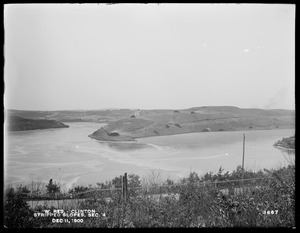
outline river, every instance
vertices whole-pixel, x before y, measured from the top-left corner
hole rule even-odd
[[[225,171],[232,171],[242,163],[243,141],[243,134],[245,134],[245,168],[257,171],[264,168],[276,168],[288,165],[287,161],[280,150],[273,147],[275,141],[294,135],[295,129],[258,130],[244,131],[195,133],[167,136],[151,137],[139,139],[135,142],[114,143],[102,142],[89,138],[88,135],[92,133],[104,125],[99,123],[79,123],[66,123],[71,127],[69,128],[23,131],[6,132],[4,139],[4,168],[5,184],[17,184],[35,181],[48,183],[50,178],[59,183],[66,189],[70,188],[73,184],[94,185],[98,182],[104,182],[127,172],[138,174],[142,177],[147,177],[154,169],[156,174],[160,173],[162,179],[170,178],[175,180],[185,176],[194,171],[201,175],[208,171],[217,172],[221,165]]]

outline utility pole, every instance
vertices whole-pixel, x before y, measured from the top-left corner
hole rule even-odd
[[[244,162],[245,148],[245,134],[243,134],[243,151],[242,166],[242,181],[243,183],[244,173]]]
[[[128,191],[127,184],[127,173],[124,173],[124,176],[122,178],[122,188],[123,204],[123,216],[125,220],[126,210],[126,204],[128,196],[126,195],[128,195],[127,192]]]
[[[128,192],[127,181],[128,183],[127,178],[127,174],[126,172],[122,178],[122,195],[125,202],[127,201]]]
[[[128,196],[128,186],[127,173],[124,174],[125,184],[125,202],[127,202]]]
[[[31,194],[32,207],[33,209],[33,181],[32,181]]]

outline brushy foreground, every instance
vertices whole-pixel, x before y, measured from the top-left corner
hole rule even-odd
[[[239,167],[231,173],[227,172],[224,174],[221,168],[217,174],[209,173],[200,178],[194,171],[187,177],[179,181],[176,189],[164,191],[165,195],[155,196],[148,193],[156,186],[155,182],[148,182],[148,192],[130,188],[142,186],[139,176],[133,174],[129,175],[129,195],[128,200],[124,201],[120,192],[111,192],[106,195],[100,193],[88,196],[82,202],[74,204],[71,208],[78,210],[94,210],[100,214],[98,218],[77,217],[78,221],[74,223],[74,218],[69,218],[69,222],[58,223],[53,221],[53,217],[34,217],[34,213],[41,213],[45,210],[55,211],[53,206],[40,205],[32,209],[27,202],[28,198],[26,187],[8,188],[5,194],[5,217],[4,225],[9,228],[131,228],[147,228],[166,227],[170,228],[211,227],[295,227],[295,165],[291,165],[278,169],[253,172],[245,171],[244,179],[259,178],[266,178],[259,181],[252,180],[248,182],[244,181],[242,186],[239,182],[224,182],[214,186],[214,181],[226,181],[240,179],[241,175],[241,168]],[[120,184],[117,176],[115,179],[105,184],[97,183],[101,187],[106,188],[113,183],[118,188]],[[80,186],[69,190],[69,194],[88,190],[89,188]],[[242,192],[234,192],[232,187],[250,187]],[[59,192],[59,187],[53,187],[48,184],[48,192],[52,188]],[[174,185],[173,180],[167,180],[163,184]],[[219,190],[225,188],[230,191],[225,195]],[[67,206],[59,209],[67,209]],[[111,201],[107,201],[108,196]]]

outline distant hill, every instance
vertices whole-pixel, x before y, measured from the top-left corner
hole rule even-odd
[[[63,122],[109,122],[129,117],[133,115],[137,112],[137,109],[112,109],[90,110],[70,110],[48,111],[39,111],[17,110],[6,109],[5,113],[10,116],[16,116],[38,120],[37,119],[55,120]],[[177,113],[190,113],[192,112],[202,114],[210,114],[208,115],[216,114],[247,115],[254,115],[276,117],[295,117],[295,110],[272,109],[268,110],[262,109],[250,109],[240,108],[232,106],[205,106],[201,107],[197,107],[185,109],[161,109],[143,110],[139,110],[139,115],[144,116],[157,115],[161,116],[176,113],[179,115],[181,115]]]
[[[124,109],[120,109],[86,110],[70,110],[48,111],[35,111],[19,110],[15,110],[7,109],[5,111],[7,115],[12,116],[16,116],[33,119],[38,120],[36,119],[55,120],[62,122],[107,122],[115,120],[129,116],[135,113],[136,110]]]
[[[192,111],[203,112],[219,112],[235,114],[241,114],[246,115],[244,114],[255,115],[276,116],[292,115],[296,114],[294,110],[275,109],[271,109],[265,110],[267,109],[247,108],[240,108],[232,106],[206,106],[208,107],[203,107],[189,108],[188,110]]]
[[[35,120],[21,117],[15,116],[8,116],[6,120],[7,125],[7,129],[10,131],[32,130],[40,129],[59,128],[65,128],[69,127],[69,126],[57,121],[53,120]]]

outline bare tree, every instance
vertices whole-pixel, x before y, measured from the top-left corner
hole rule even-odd
[[[146,176],[142,178],[142,185],[144,192],[149,193],[149,192],[153,192],[158,189],[156,188],[164,183],[163,182],[161,178],[161,171],[159,170],[152,169]]]

